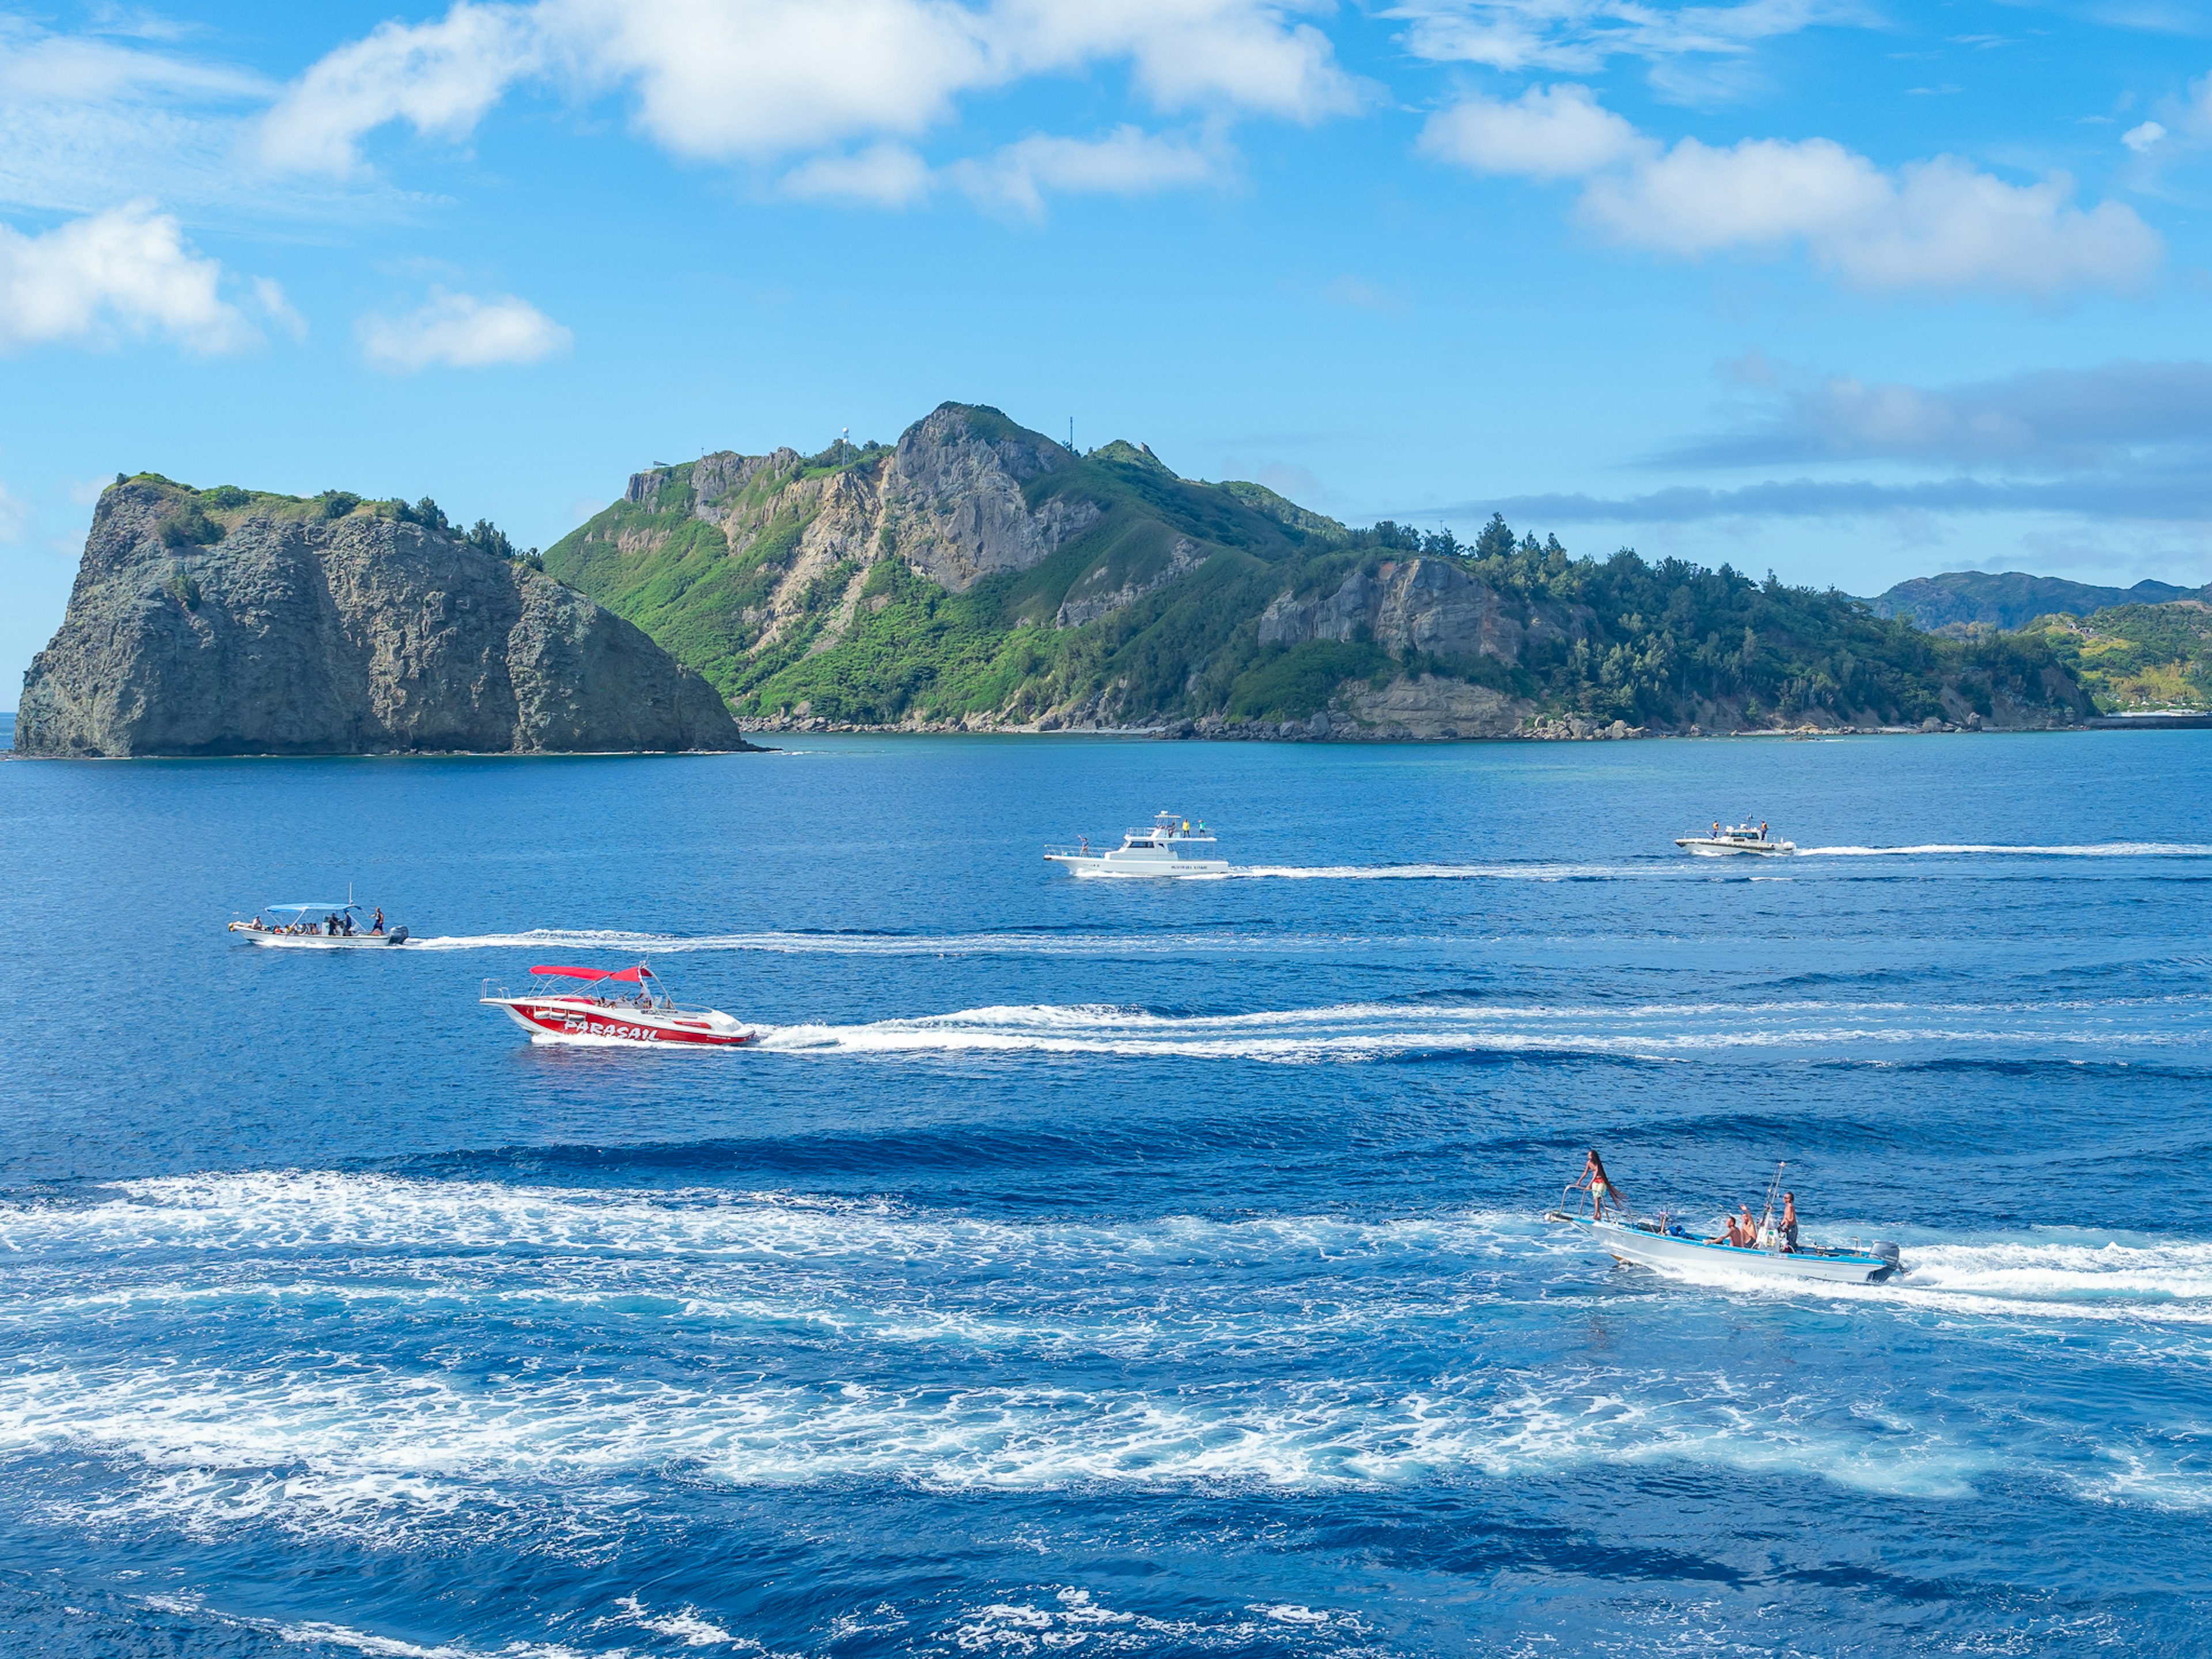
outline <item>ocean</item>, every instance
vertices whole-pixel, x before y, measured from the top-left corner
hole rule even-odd
[[[1006,738],[794,738],[785,753],[711,757],[0,764],[0,1653],[542,1659],[663,1655],[2185,1655],[2212,1644],[2212,743],[2193,732],[1369,747]],[[1541,1218],[1595,1146],[1632,1202],[1699,1218],[1760,1196],[1781,1160],[1810,1236],[1894,1238],[1911,1271],[1871,1288],[1677,1282],[1590,1254]],[[700,1054],[539,1047],[477,997],[544,963],[619,967],[647,958],[679,994],[758,1024],[757,1048]],[[1212,825],[1231,876],[1169,884],[1077,883],[1039,857],[1047,843],[1111,841],[1164,808]],[[274,902],[343,900],[349,889],[421,941],[401,951],[305,954],[233,945],[222,924]],[[1803,849],[1786,861],[1692,860],[1670,839],[1748,814]]]

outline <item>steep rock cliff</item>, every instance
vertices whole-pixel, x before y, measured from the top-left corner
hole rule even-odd
[[[827,668],[814,660],[842,653],[875,663],[910,649],[915,632],[943,637],[949,599],[968,602],[951,613],[994,630],[1076,630],[1121,615],[1229,550],[1282,558],[1308,534],[1276,515],[1300,511],[1253,485],[1267,512],[1220,486],[1183,481],[1142,446],[1115,442],[1084,457],[985,406],[946,403],[907,428],[895,445],[838,445],[810,458],[787,447],[755,457],[724,452],[634,474],[621,500],[547,551],[547,568],[635,621],[716,683],[740,714],[767,713],[808,702]],[[908,687],[943,690],[945,665],[924,662],[891,671]],[[955,665],[994,677],[989,664]]]
[[[1311,639],[1343,642],[1364,638],[1393,654],[1414,651],[1465,659],[1484,655],[1509,665],[1520,662],[1524,642],[1571,640],[1584,631],[1565,607],[1510,600],[1456,566],[1439,559],[1416,557],[1403,561],[1384,561],[1372,571],[1355,568],[1333,591],[1299,600],[1288,592],[1279,596],[1261,616],[1258,638],[1261,644],[1297,645]]]
[[[398,520],[380,506],[343,496],[316,501],[227,489],[202,494],[143,474],[102,493],[64,624],[27,674],[15,738],[18,753],[94,756],[659,750],[747,748],[712,688],[623,619],[528,565],[485,554],[449,531]]]

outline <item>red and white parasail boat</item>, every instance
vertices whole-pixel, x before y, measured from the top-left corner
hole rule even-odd
[[[554,988],[526,995],[510,995],[503,986],[494,995],[488,981],[481,1002],[501,1008],[538,1040],[582,1043],[617,1042],[658,1046],[736,1047],[757,1042],[758,1034],[719,1010],[690,1010],[678,1007],[651,969],[641,964],[618,970],[546,965],[531,967],[532,975],[580,982],[579,988]]]

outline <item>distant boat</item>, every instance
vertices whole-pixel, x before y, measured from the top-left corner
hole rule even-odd
[[[579,989],[548,989],[520,996],[509,994],[503,987],[495,994],[487,981],[480,1002],[501,1009],[537,1040],[558,1042],[632,1044],[657,1047],[732,1048],[756,1042],[759,1034],[720,1010],[687,1010],[678,1006],[650,968],[643,963],[619,970],[548,965],[532,966],[532,975],[581,982]]]
[[[1231,867],[1224,860],[1187,853],[1187,848],[1215,846],[1216,839],[1201,822],[1194,828],[1190,821],[1162,811],[1150,828],[1128,830],[1121,848],[1103,853],[1092,853],[1086,840],[1076,849],[1047,850],[1045,860],[1063,865],[1079,878],[1148,878],[1222,875]]]
[[[250,921],[231,921],[228,928],[234,942],[271,947],[321,950],[382,947],[405,945],[410,936],[404,925],[385,932],[355,925],[350,932],[344,930],[360,914],[360,908],[350,902],[269,905]],[[342,919],[340,927],[334,931],[325,924],[332,917]]]
[[[1676,838],[1674,844],[1699,856],[1724,856],[1735,854],[1777,855],[1793,854],[1797,850],[1794,842],[1770,838],[1765,823],[1731,825],[1723,830],[1717,823],[1711,836]]]

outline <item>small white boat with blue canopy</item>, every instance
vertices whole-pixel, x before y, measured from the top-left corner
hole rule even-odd
[[[1778,1280],[1858,1284],[1880,1283],[1905,1272],[1894,1242],[1855,1239],[1824,1244],[1785,1235],[1775,1206],[1780,1179],[1778,1171],[1760,1218],[1741,1230],[1733,1218],[1723,1216],[1718,1237],[1704,1237],[1664,1210],[1656,1218],[1638,1218],[1624,1206],[1618,1188],[1606,1188],[1606,1200],[1615,1210],[1609,1217],[1587,1188],[1571,1185],[1563,1192],[1560,1207],[1547,1214],[1546,1220],[1573,1229],[1589,1245],[1611,1254],[1616,1260],[1686,1278],[1749,1276]]]
[[[1128,830],[1120,848],[1094,853],[1085,838],[1076,849],[1048,849],[1044,855],[1047,861],[1062,864],[1077,878],[1220,876],[1231,868],[1225,860],[1191,849],[1212,848],[1217,841],[1202,822],[1195,823],[1172,812],[1161,811],[1152,827]]]
[[[387,930],[380,907],[367,918],[349,895],[348,901],[267,905],[250,920],[232,920],[228,927],[234,942],[278,948],[332,950],[388,947],[407,944],[410,931],[403,926]]]

